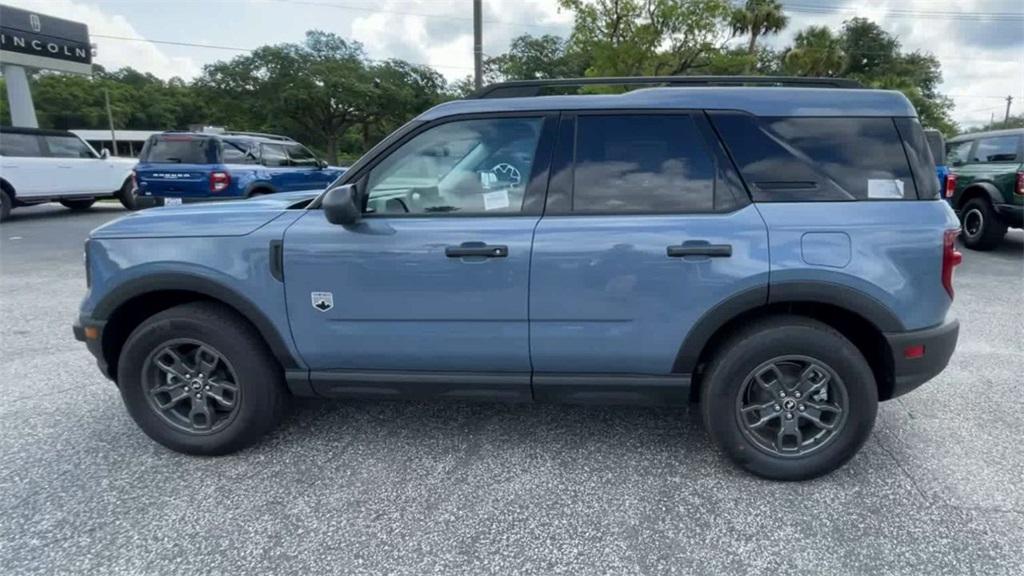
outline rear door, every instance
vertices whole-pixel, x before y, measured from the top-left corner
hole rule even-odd
[[[677,361],[683,341],[696,321],[720,303],[742,293],[757,301],[765,301],[768,278],[768,251],[765,224],[750,202],[702,113],[564,114],[545,213],[535,233],[530,294],[530,343],[535,391],[540,397],[567,395],[581,381],[595,382],[598,374],[668,375],[678,370]]]
[[[275,191],[287,191],[292,189],[296,175],[290,167],[290,161],[285,146],[281,144],[271,143],[265,143],[261,145],[261,161],[266,170],[266,174]]]

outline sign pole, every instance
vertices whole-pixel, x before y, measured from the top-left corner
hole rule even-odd
[[[2,72],[5,80],[12,125],[20,127],[38,128],[38,123],[29,85],[26,71],[24,67],[5,63],[2,67]]]

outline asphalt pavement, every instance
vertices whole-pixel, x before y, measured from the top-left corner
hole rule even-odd
[[[73,213],[55,204],[13,211],[12,220],[0,225],[0,557],[1,574],[393,574],[397,575],[570,574],[1024,574],[1024,233],[1015,230],[995,253],[965,252],[965,264],[957,270],[955,311],[962,323],[960,344],[948,370],[906,398],[882,404],[873,437],[851,463],[826,478],[802,483],[771,483],[738,471],[712,448],[695,409],[496,404],[302,401],[279,430],[253,448],[228,457],[204,458],[175,454],[148,440],[127,416],[115,387],[101,376],[83,345],[73,340],[70,327],[85,289],[81,245],[89,229],[124,214],[118,204],[102,203],[87,213]]]

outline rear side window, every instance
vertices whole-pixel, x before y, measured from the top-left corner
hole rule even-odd
[[[204,164],[213,161],[208,155],[208,150],[210,139],[185,136],[166,136],[162,137],[153,137],[149,142],[143,156],[145,162],[156,163]]]
[[[966,163],[969,158],[969,154],[974,142],[972,141],[963,141],[961,142],[952,143],[947,146],[948,150],[946,157],[947,164],[954,166],[958,166]]]
[[[654,213],[711,212],[714,208],[716,170],[715,161],[691,117],[686,115],[580,115],[577,127],[572,208],[573,212],[631,212]]]
[[[983,163],[994,162],[1013,162],[1017,160],[1017,154],[1019,137],[1015,135],[994,137],[980,139],[970,161]]]
[[[892,118],[780,117],[757,118],[742,113],[712,113],[713,122],[733,156],[756,202],[784,202],[917,199],[918,195],[903,142]]]
[[[39,157],[43,155],[39,136],[32,134],[8,133],[0,134],[0,155],[11,157]]]

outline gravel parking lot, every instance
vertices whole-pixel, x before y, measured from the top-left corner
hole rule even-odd
[[[250,451],[217,459],[182,456],[149,441],[127,416],[114,385],[101,377],[86,349],[72,338],[70,327],[84,289],[82,242],[89,229],[124,213],[117,204],[102,203],[88,213],[74,213],[55,205],[17,210],[0,229],[0,392],[0,572],[7,574],[630,574],[755,573],[790,574],[1024,574],[1024,450],[1020,441],[1024,411],[1024,234],[1015,230],[996,253],[968,252],[958,273],[955,312],[962,321],[961,340],[949,370],[914,394],[882,405],[873,438],[849,465],[825,479],[795,484],[765,482],[734,469],[713,450],[693,409],[383,402],[302,402],[280,430]]]

